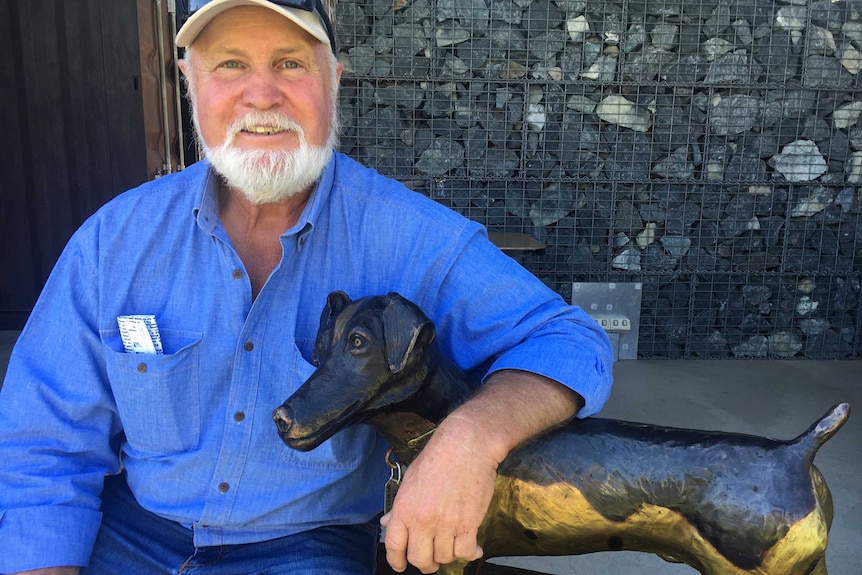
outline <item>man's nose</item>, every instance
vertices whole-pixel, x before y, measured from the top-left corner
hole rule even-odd
[[[247,84],[244,91],[244,100],[246,104],[255,108],[264,110],[279,106],[284,102],[284,93],[279,83],[277,75],[273,70],[255,70],[249,75]]]

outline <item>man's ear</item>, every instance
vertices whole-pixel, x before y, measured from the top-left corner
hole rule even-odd
[[[386,296],[386,306],[382,314],[385,352],[390,371],[394,373],[400,372],[409,364],[411,359],[434,341],[436,334],[434,325],[417,306],[396,293],[391,293]]]

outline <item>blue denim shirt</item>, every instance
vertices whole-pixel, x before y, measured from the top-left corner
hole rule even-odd
[[[381,510],[385,443],[368,425],[350,428],[310,453],[293,452],[280,441],[270,415],[312,372],[311,351],[327,293],[338,288],[353,298],[396,291],[420,305],[435,322],[442,347],[463,369],[484,375],[511,367],[539,373],[573,387],[587,402],[579,417],[597,412],[610,392],[612,354],[605,333],[580,310],[572,307],[490,243],[482,227],[337,153],[330,163],[297,224],[282,235],[283,257],[254,302],[243,266],[219,220],[216,180],[206,162],[145,184],[112,200],[81,226],[64,250],[13,352],[0,401],[0,573],[40,565],[86,564],[100,523],[99,495],[104,477],[125,468],[132,491],[145,508],[191,528],[198,546],[253,542],[330,524],[366,522]],[[116,317],[134,314],[154,314],[161,332],[164,355],[124,354]]]

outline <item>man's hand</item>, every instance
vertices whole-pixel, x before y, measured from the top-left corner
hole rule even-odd
[[[493,493],[498,463],[489,458],[473,426],[468,422],[453,418],[440,426],[422,452],[407,469],[390,513],[382,518],[381,523],[386,528],[385,545],[389,564],[396,572],[404,572],[408,562],[424,573],[434,573],[439,566],[460,559],[471,561],[482,557],[482,550],[477,543],[477,532],[490,504]]]
[[[386,529],[385,542],[388,563],[396,572],[404,572],[408,562],[424,573],[433,573],[442,565],[457,560],[472,561],[481,557],[483,552],[477,541],[478,530],[492,500],[498,465],[516,445],[548,428],[571,418],[583,404],[583,399],[573,391],[552,380],[527,372],[506,371],[493,374],[476,396],[454,411],[440,424],[424,449],[407,470],[391,511],[380,520]]]

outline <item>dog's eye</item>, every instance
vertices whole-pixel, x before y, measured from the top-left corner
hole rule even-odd
[[[350,340],[351,350],[360,350],[365,348],[367,344],[366,339],[361,335],[357,333],[351,334]]]

